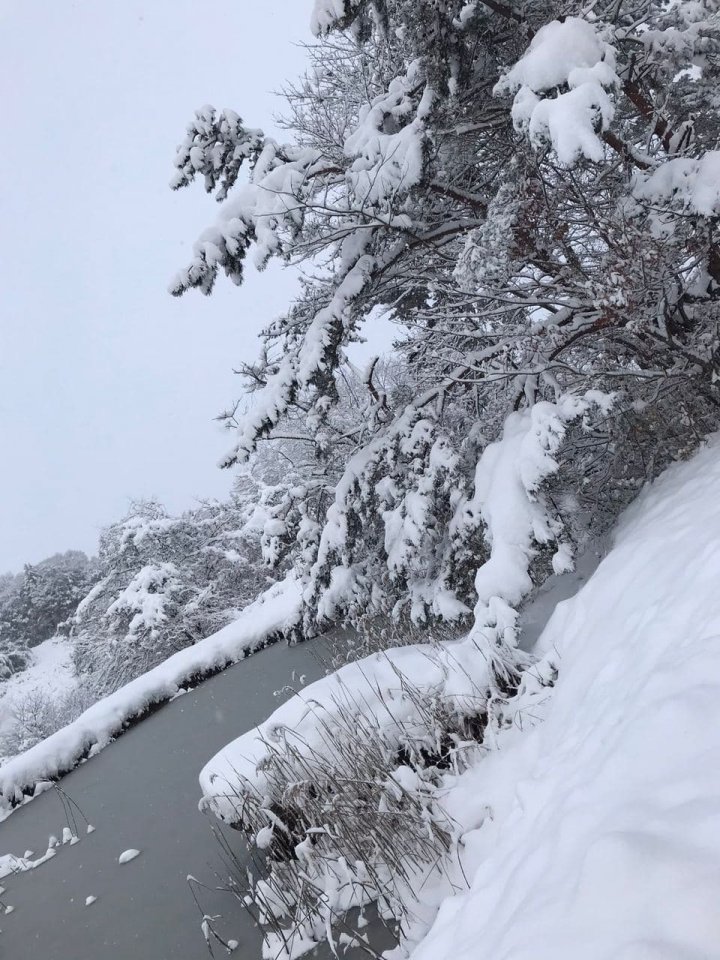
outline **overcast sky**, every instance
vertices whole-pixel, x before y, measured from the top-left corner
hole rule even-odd
[[[215,217],[214,202],[197,186],[174,194],[168,187],[174,151],[195,108],[207,103],[235,108],[250,125],[270,128],[281,103],[270,92],[301,71],[305,55],[292,43],[308,39],[309,0],[0,0],[0,312],[0,573],[66,548],[94,549],[99,528],[123,514],[130,496],[156,495],[175,511],[191,505],[195,496],[223,496],[233,477],[215,466],[229,440],[212,418],[238,395],[239,385],[231,370],[242,360],[256,357],[256,332],[286,305],[292,283],[279,274],[252,274],[240,291],[225,281],[209,299],[194,291],[177,301],[165,292],[173,273],[185,263],[194,236]]]

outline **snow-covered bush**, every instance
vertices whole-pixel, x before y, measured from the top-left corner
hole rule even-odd
[[[97,577],[95,564],[79,551],[69,551],[54,555],[34,565],[26,564],[22,573],[7,580],[5,594],[0,596],[0,642],[22,644],[32,647],[52,637],[60,626],[72,613],[80,600]]]
[[[246,778],[242,774],[251,767],[243,764],[232,779],[219,775],[223,786],[215,784],[206,802],[209,808],[239,826],[246,833],[254,864],[246,885],[234,878],[234,893],[257,917],[265,931],[265,956],[292,957],[310,949],[333,929],[352,930],[347,911],[377,901],[385,921],[401,922],[413,891],[426,873],[434,870],[452,845],[455,829],[438,804],[436,793],[444,771],[464,769],[468,754],[476,750],[486,722],[483,691],[475,691],[475,710],[458,710],[455,699],[442,688],[442,675],[447,673],[447,650],[426,643],[419,657],[405,674],[402,660],[381,654],[340,672],[325,703],[314,702],[312,686],[302,700],[311,723],[296,714],[294,721],[280,712],[259,730],[252,748],[258,775]]]
[[[79,717],[97,699],[94,691],[85,685],[79,684],[66,691],[56,694],[46,688],[35,689],[13,697],[9,717],[0,730],[0,762],[28,750]]]
[[[19,642],[12,643],[0,638],[0,682],[9,679],[12,675],[21,671],[27,666],[30,658],[30,651],[26,644]]]

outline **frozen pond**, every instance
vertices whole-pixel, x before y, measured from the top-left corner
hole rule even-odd
[[[60,785],[96,829],[89,835],[78,816],[80,843],[59,846],[56,857],[31,871],[5,878],[2,901],[15,909],[0,919],[0,957],[4,960],[200,960],[209,956],[200,928],[201,916],[186,881],[188,873],[213,886],[226,872],[208,819],[198,812],[199,789],[197,775],[202,765],[225,743],[265,718],[279,701],[273,693],[303,673],[309,682],[324,673],[317,657],[317,642],[289,648],[282,643],[252,656],[164,706],[63,779]],[[60,796],[50,790],[0,823],[0,854],[45,853],[51,833],[61,838],[67,822]],[[260,956],[260,935],[240,906],[225,892],[199,889],[205,912],[223,915],[216,928],[226,937],[240,942],[234,957],[250,960]],[[118,856],[130,847],[140,849],[140,856],[120,866]],[[235,849],[242,850],[244,841],[235,831],[226,831]],[[227,956],[225,949],[217,945],[214,956]],[[86,907],[87,897],[97,900]],[[315,955],[329,957],[329,950]]]

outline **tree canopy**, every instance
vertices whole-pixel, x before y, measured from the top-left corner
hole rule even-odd
[[[480,495],[483,456],[519,416],[534,449],[532,466],[513,477],[534,515],[524,565],[536,578],[567,563],[589,526],[606,524],[645,479],[685,452],[717,422],[719,252],[714,229],[720,207],[717,102],[718,22],[712,5],[647,1],[561,6],[541,0],[523,4],[447,0],[316,0],[307,74],[285,91],[288,142],[280,143],[228,111],[198,110],[177,153],[173,188],[186,187],[198,177],[221,204],[216,222],[197,239],[191,261],[172,283],[172,293],[211,292],[220,273],[241,284],[247,258],[260,270],[274,257],[302,271],[301,291],[284,316],[267,324],[258,361],[243,370],[252,399],[226,415],[233,438],[224,466],[252,459],[260,443],[280,445],[300,422],[321,483],[305,486],[303,510],[319,527],[298,568],[306,584],[307,624],[360,612],[408,612],[414,619],[465,617],[479,600],[474,575],[492,548],[492,521]],[[361,374],[360,416],[348,417],[341,410],[347,347],[362,336],[364,321],[379,310],[397,327],[392,388],[386,390],[375,364]],[[318,489],[331,504],[317,508]]]

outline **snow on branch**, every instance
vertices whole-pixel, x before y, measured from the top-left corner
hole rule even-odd
[[[697,158],[677,157],[667,160],[648,175],[636,177],[633,193],[637,199],[656,205],[672,204],[689,213],[711,218],[720,216],[720,151],[709,151]]]
[[[510,414],[505,423],[502,439],[486,447],[477,465],[474,495],[465,508],[471,513],[480,512],[490,547],[490,558],[478,569],[475,579],[477,601],[474,612],[474,624],[470,635],[486,645],[491,635],[497,647],[514,647],[516,640],[517,606],[533,587],[530,566],[539,546],[556,544],[552,562],[554,573],[562,573],[573,568],[572,552],[569,543],[563,539],[563,525],[542,492],[542,484],[559,469],[556,456],[562,445],[569,424],[584,416],[595,406],[607,414],[612,404],[612,397],[593,391],[583,396],[568,394],[555,403],[541,401],[527,410]]]
[[[313,180],[320,170],[327,172],[318,150],[282,147],[267,138],[256,156],[250,182],[235,190],[232,197],[224,202],[217,222],[203,232],[193,247],[193,258],[190,264],[176,276],[170,287],[171,294],[180,295],[195,286],[207,295],[211,292],[220,267],[235,284],[241,284],[243,276],[243,262],[251,245],[255,244],[254,265],[261,270],[271,257],[287,253],[289,244],[303,225],[307,201],[315,185]],[[230,185],[226,174],[225,187]]]
[[[579,17],[569,17],[562,21],[552,21],[541,28],[534,37],[527,52],[498,82],[494,89],[496,95],[516,94],[512,109],[513,122],[517,130],[526,134],[533,145],[540,146],[549,143],[562,163],[571,164],[580,156],[596,161],[602,160],[603,144],[598,134],[608,129],[614,115],[614,106],[607,91],[620,84],[615,69],[615,50],[601,39],[595,26]]]
[[[218,190],[217,200],[224,200],[236,181],[243,163],[247,160],[253,165],[261,151],[265,140],[263,131],[244,128],[240,117],[232,109],[217,113],[214,107],[207,105],[195,112],[194,120],[188,125],[185,139],[177,150],[175,160],[176,172],[171,181],[172,190],[187,186],[199,175],[203,177],[205,188],[208,193]]]
[[[310,25],[312,33],[316,36],[325,35],[336,29],[342,29],[349,25],[367,3],[367,0],[315,0]]]
[[[398,194],[405,192],[420,182],[424,170],[425,132],[424,119],[432,106],[433,96],[431,89],[425,85],[420,62],[416,60],[408,69],[405,75],[392,80],[387,91],[374,99],[361,113],[357,127],[346,140],[344,147],[346,155],[353,159],[348,178],[354,197],[363,205],[368,204],[384,207],[392,202]],[[423,90],[421,100],[416,102],[418,89]]]

